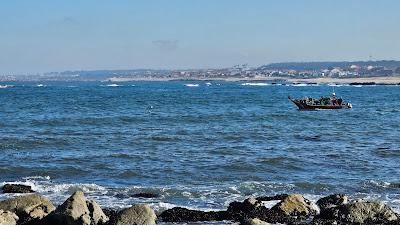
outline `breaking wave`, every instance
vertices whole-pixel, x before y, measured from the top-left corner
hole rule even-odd
[[[199,84],[185,84],[186,87],[199,87]]]
[[[272,84],[267,83],[243,83],[240,85],[245,86],[268,86]]]

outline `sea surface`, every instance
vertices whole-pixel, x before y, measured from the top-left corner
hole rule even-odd
[[[140,202],[148,203],[158,212],[176,206],[207,210],[226,209],[230,202],[252,196],[274,195],[281,193],[300,193],[313,200],[332,193],[347,193],[353,198],[360,198],[384,201],[399,212],[400,204],[400,86],[355,86],[302,84],[284,85],[259,82],[187,81],[171,81],[167,82],[126,82],[122,83],[94,82],[0,82],[0,185],[7,183],[22,183],[32,185],[35,191],[48,197],[56,203],[61,203],[76,190],[80,189],[103,206],[121,208]],[[288,95],[295,97],[318,97],[329,94],[333,91],[354,105],[350,110],[318,111],[300,111],[287,99]],[[160,197],[151,199],[135,198],[130,195],[140,192],[158,193]],[[10,194],[0,194],[0,199],[10,198]]]

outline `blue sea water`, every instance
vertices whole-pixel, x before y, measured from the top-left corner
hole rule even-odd
[[[139,202],[146,202],[158,211],[177,206],[208,210],[215,209],[225,209],[231,201],[244,199],[249,196],[272,195],[280,193],[300,193],[315,201],[324,195],[340,192],[348,194],[353,198],[364,198],[384,201],[396,209],[400,209],[400,86],[342,86],[314,85],[300,86],[257,83],[213,81],[209,83],[198,81],[171,81],[167,82],[127,82],[115,84],[104,82],[25,82],[3,83],[0,89],[0,184],[12,182],[30,184],[40,193],[61,204],[74,190],[81,189],[103,206],[112,207],[124,207]],[[348,110],[320,111],[299,111],[287,98],[288,94],[295,97],[330,95],[334,87],[336,94],[351,102],[355,108]],[[161,194],[158,199],[139,199],[128,195],[140,192],[151,192]],[[11,196],[0,194],[0,200]]]

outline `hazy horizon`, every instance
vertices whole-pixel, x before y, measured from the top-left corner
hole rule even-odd
[[[400,2],[393,0],[378,1],[366,0],[342,0],[325,2],[313,0],[299,2],[287,1],[210,1],[186,1],[182,0],[160,1],[43,1],[39,2],[13,1],[0,3],[0,12],[4,18],[0,22],[0,74],[18,74],[73,70],[161,69],[222,68],[245,63],[254,66],[277,62],[338,61],[399,60],[400,44],[400,31],[396,28],[400,19]]]

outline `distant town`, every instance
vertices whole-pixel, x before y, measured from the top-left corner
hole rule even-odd
[[[246,64],[236,65],[229,68],[211,69],[154,70],[150,69],[116,70],[73,71],[54,72],[39,74],[6,74],[0,75],[0,81],[35,81],[39,80],[48,81],[92,81],[97,80],[108,81],[151,80],[213,80],[220,79],[225,80],[234,79],[238,80],[257,79],[261,80],[271,78],[296,79],[327,78],[339,78],[337,79],[354,78],[389,77],[400,76],[400,61],[388,60],[380,61],[335,62],[304,62],[282,63],[274,63],[257,67],[251,67]]]

